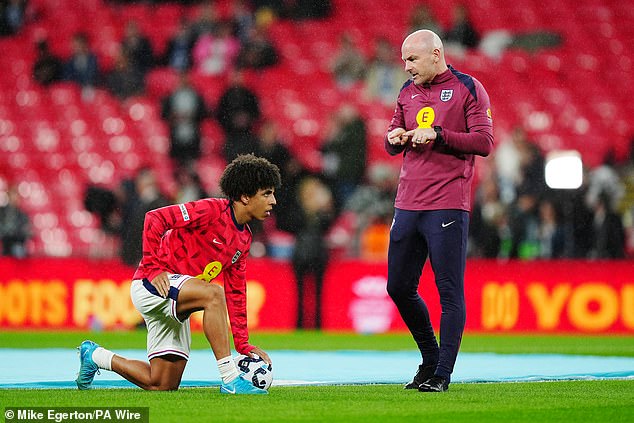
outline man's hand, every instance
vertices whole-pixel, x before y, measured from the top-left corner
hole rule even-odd
[[[267,353],[260,348],[256,346],[247,354],[254,359],[254,355],[256,355],[263,359],[267,364],[272,364],[272,362],[270,358]]]
[[[395,128],[395,129],[389,132],[387,136],[388,142],[393,145],[403,145],[407,142],[409,138],[405,136],[406,132],[405,129],[401,128]]]
[[[413,148],[416,148],[417,145],[421,144],[425,145],[435,140],[437,135],[433,128],[420,128],[420,127],[406,132],[400,137],[407,137],[407,139],[411,139]]]
[[[170,288],[170,284],[167,272],[162,272],[153,279],[150,283],[156,288],[158,292],[163,298],[167,298],[168,293]]]

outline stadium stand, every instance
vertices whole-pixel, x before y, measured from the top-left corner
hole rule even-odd
[[[71,256],[95,256],[115,249],[115,242],[102,233],[94,216],[83,208],[83,192],[88,183],[112,188],[147,163],[156,169],[169,169],[167,129],[160,117],[160,99],[176,84],[176,74],[166,67],[155,68],[146,76],[147,94],[121,102],[99,88],[88,103],[78,86],[64,82],[45,89],[31,79],[36,41],[46,36],[53,52],[65,58],[70,54],[69,41],[76,30],[88,33],[102,69],[112,68],[126,20],[135,19],[153,43],[154,51],[161,52],[177,27],[181,15],[194,16],[198,7],[165,2],[128,4],[98,0],[30,0],[35,18],[17,35],[0,39],[0,66],[4,71],[0,83],[0,180],[19,183],[24,208],[32,218],[35,234],[28,247],[33,255]],[[543,150],[573,148],[580,151],[588,168],[600,165],[606,152],[612,148],[620,158],[627,154],[633,128],[634,9],[629,1],[605,0],[564,0],[545,4],[538,0],[467,1],[474,24],[481,33],[501,29],[517,35],[540,30],[560,34],[562,45],[528,52],[511,46],[495,59],[475,50],[448,59],[455,67],[482,80],[492,99],[496,136],[505,134],[520,121]],[[392,109],[337,89],[327,67],[343,30],[351,32],[364,53],[370,55],[374,38],[384,36],[394,44],[396,61],[408,18],[417,1],[412,0],[384,1],[335,0],[331,17],[313,21],[275,20],[269,35],[282,55],[281,63],[273,68],[247,74],[247,82],[261,98],[263,115],[278,122],[293,151],[311,168],[319,168],[318,144],[329,113],[346,101],[356,103],[368,123],[369,161],[386,160],[381,143]],[[223,137],[215,121],[203,124],[203,157],[198,168],[207,189],[212,190],[223,163],[218,157]],[[212,108],[224,86],[224,79],[194,75],[192,79]],[[451,7],[456,1],[427,0],[427,4],[444,27],[449,24]],[[171,172],[159,172],[160,183],[168,192],[172,189]],[[230,0],[217,1],[222,15],[230,12]]]

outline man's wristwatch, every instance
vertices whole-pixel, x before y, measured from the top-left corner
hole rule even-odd
[[[442,127],[440,126],[434,126],[433,128],[437,135],[436,136],[435,144],[436,143],[444,144],[445,142],[445,141],[442,135]]]

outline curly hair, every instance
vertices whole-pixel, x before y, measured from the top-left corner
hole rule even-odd
[[[220,179],[220,188],[223,194],[232,201],[238,201],[242,195],[254,196],[259,190],[272,188],[277,189],[281,186],[281,179],[280,172],[277,166],[271,163],[265,158],[258,157],[252,154],[238,155],[225,169]]]

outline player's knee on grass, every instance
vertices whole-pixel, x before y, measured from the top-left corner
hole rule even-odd
[[[170,354],[168,354],[152,359],[151,362],[150,378],[148,386],[144,389],[155,391],[169,391],[178,390],[187,361],[182,357]]]
[[[161,383],[156,385],[152,385],[148,387],[148,390],[155,391],[173,391],[178,390],[179,386],[178,382],[175,383],[171,382],[164,382],[166,383]]]

